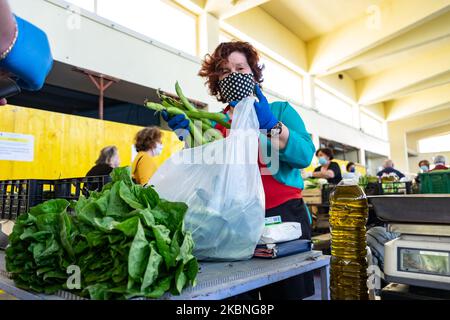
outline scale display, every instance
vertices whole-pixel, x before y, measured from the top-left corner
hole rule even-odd
[[[399,252],[399,271],[434,275],[443,276],[450,276],[450,252],[446,251],[433,251],[416,249],[404,248],[398,248]]]

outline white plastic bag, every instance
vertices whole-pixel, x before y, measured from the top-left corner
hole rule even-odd
[[[275,244],[295,240],[299,239],[302,235],[301,224],[296,222],[286,222],[279,224],[269,225],[264,228],[263,232],[258,244]]]
[[[183,150],[173,155],[162,165],[148,183],[154,186],[161,197],[171,201],[181,201],[186,203],[189,207],[185,220],[185,230],[192,232],[195,244],[194,255],[200,260],[207,260],[226,261],[250,259],[261,236],[264,225],[265,210],[264,199],[264,192],[258,164],[258,148],[259,124],[254,108],[255,97],[248,97],[240,102],[235,108],[229,137],[202,146]]]

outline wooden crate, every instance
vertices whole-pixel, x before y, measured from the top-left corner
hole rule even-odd
[[[331,234],[330,233],[319,235],[312,237],[312,239],[314,250],[318,250],[325,251],[330,249],[331,243]]]
[[[321,189],[310,189],[308,190],[304,190],[302,191],[303,199],[306,204],[321,204],[322,202],[322,193]]]

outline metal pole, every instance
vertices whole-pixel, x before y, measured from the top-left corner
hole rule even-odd
[[[104,92],[114,83],[120,82],[118,81],[120,80],[101,74],[95,73],[95,72],[83,69],[75,68],[74,71],[80,72],[87,75],[99,91],[99,98],[98,109],[99,119],[103,120],[104,118]],[[105,79],[107,80],[107,84],[105,86]],[[101,81],[96,81],[99,79]]]
[[[103,77],[100,77],[100,83],[99,106],[99,119],[103,120],[104,118],[104,81]]]

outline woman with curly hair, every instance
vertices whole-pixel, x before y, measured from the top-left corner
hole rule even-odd
[[[153,126],[145,128],[138,132],[135,138],[135,148],[138,153],[133,162],[132,167],[132,177],[137,184],[146,185],[157,169],[157,165],[153,157],[160,155],[163,149],[162,140],[162,133],[158,127]]]
[[[263,67],[259,62],[260,58],[256,49],[249,43],[238,41],[221,43],[212,54],[206,56],[198,76],[205,78],[210,94],[226,105],[223,111],[228,116],[230,123],[233,118],[233,111],[241,100],[252,95],[257,96],[254,105],[260,128],[260,147],[276,151],[270,157],[279,156],[279,166],[274,168],[269,158],[261,155],[258,162],[261,169],[268,169],[270,174],[261,174],[265,195],[266,217],[281,216],[282,222],[297,222],[301,224],[302,230],[302,239],[311,239],[311,219],[302,198],[303,181],[300,174],[300,169],[308,167],[315,152],[315,148],[300,116],[289,103],[280,101],[269,103],[260,88],[263,81]],[[251,293],[244,298],[256,298],[260,295],[262,299],[302,299],[314,294],[314,284],[312,272],[273,284]],[[173,131],[181,129],[188,130],[188,123],[183,115],[178,115],[169,119],[167,114],[163,115]],[[223,134],[227,135],[227,131],[222,125],[215,125]]]

